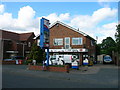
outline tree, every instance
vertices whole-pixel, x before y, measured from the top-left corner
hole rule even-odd
[[[96,44],[96,55],[100,55],[101,53],[100,52],[101,48],[101,44]]]
[[[117,51],[120,55],[120,23],[117,27],[116,31],[117,31],[115,35],[116,41]]]
[[[39,47],[38,47],[36,43],[34,42],[31,48],[31,51],[29,55],[30,59],[36,60],[37,63],[42,63],[43,60],[45,60],[45,56],[46,56],[44,51]]]
[[[103,54],[107,54],[112,56],[112,51],[115,51],[116,47],[116,43],[115,42],[111,37],[106,37],[108,38],[104,39],[103,40],[100,46],[101,46],[101,50],[100,53]]]

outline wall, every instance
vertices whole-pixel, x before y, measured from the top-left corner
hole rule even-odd
[[[2,31],[0,29],[0,61],[3,60],[3,49],[2,36]]]
[[[0,40],[0,60],[3,60],[3,45],[1,37]]]
[[[94,56],[94,58],[95,56],[94,60],[96,59],[95,55],[96,57],[96,46],[94,44],[92,47],[91,42],[92,39],[88,37],[86,37],[86,45],[85,45],[88,50],[88,55],[90,56]]]
[[[69,68],[66,64],[64,67],[56,67],[52,66],[46,67],[45,65],[43,69],[43,66],[38,66],[30,65],[29,63],[28,68],[30,70],[43,70],[57,72],[65,72],[69,73]]]
[[[63,46],[64,48],[64,41],[65,43],[64,38],[66,37],[70,37],[70,47],[74,49],[80,48],[84,48],[88,49],[88,53],[83,52],[83,54],[81,51],[80,56],[81,56],[80,59],[81,61],[80,62],[82,63],[82,58],[83,60],[82,55],[87,54],[90,56],[95,56],[96,51],[95,46],[96,45],[92,46],[91,44],[91,40],[94,40],[92,38],[88,36],[84,36],[84,35],[77,32],[71,29],[60,24],[56,25],[58,24],[54,25],[54,26],[50,28],[50,49],[62,49]],[[83,38],[83,42],[82,45],[72,45],[72,38],[75,37],[82,37]],[[54,39],[55,38],[63,38],[63,45],[59,46],[54,46],[54,41],[53,43]]]
[[[71,48],[83,48],[83,45],[76,45],[72,45],[72,37],[82,37],[83,39],[83,44],[85,43],[84,36],[81,34],[66,27],[60,24],[59,24],[58,28],[55,24],[50,30],[50,48],[53,49],[62,49],[60,48],[64,47],[64,38],[66,37],[70,37],[70,44]],[[54,38],[63,38],[63,45],[59,46],[54,46],[53,43]]]

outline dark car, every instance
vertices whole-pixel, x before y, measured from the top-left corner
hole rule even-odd
[[[10,58],[12,58],[12,60],[24,60],[24,57],[22,56],[14,56]]]

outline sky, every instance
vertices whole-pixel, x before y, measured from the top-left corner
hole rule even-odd
[[[97,43],[101,43],[102,40],[109,36],[115,39],[114,35],[115,35],[116,30],[116,26],[118,23],[118,2],[106,2],[101,2],[104,0],[99,0],[96,2],[4,2],[6,1],[0,2],[0,29],[11,31],[19,33],[34,32],[36,36],[37,35],[39,34],[40,30],[39,26],[40,26],[39,22],[42,17],[46,17],[45,18],[50,20],[51,25],[57,21],[60,21],[73,27],[74,28],[78,29],[83,32],[96,39],[96,35],[98,37],[97,42]]]

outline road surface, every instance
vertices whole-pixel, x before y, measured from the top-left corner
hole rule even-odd
[[[70,73],[56,72],[40,71],[28,70],[26,65],[3,65],[2,70],[2,88],[118,88],[118,70],[117,66],[111,65],[104,66],[102,65],[98,65],[90,67],[89,66],[87,71],[78,70],[70,71]]]

